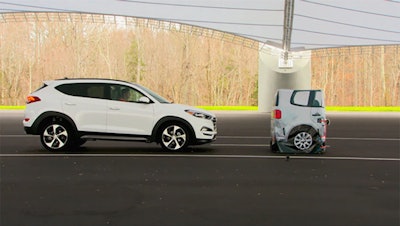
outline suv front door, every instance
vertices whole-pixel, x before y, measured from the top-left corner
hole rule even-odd
[[[136,135],[151,135],[152,130],[154,123],[154,103],[143,103],[138,100],[145,95],[132,87],[127,86],[123,85],[113,84],[109,85],[110,97],[111,97],[108,105],[107,116],[107,132],[112,133]]]

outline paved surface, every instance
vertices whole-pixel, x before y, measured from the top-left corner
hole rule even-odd
[[[41,147],[39,137],[24,135],[22,127],[22,113],[17,111],[0,111],[0,225],[400,225],[400,113],[375,114],[359,113],[348,114],[336,113],[328,115],[332,122],[328,132],[328,143],[330,147],[324,155],[295,155],[289,156],[269,153],[269,115],[263,113],[217,112],[219,136],[214,144],[194,147],[185,153],[166,153],[154,144],[103,141],[89,142],[79,149],[69,153],[50,153]]]

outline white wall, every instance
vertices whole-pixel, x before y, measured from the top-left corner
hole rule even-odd
[[[264,49],[259,52],[259,64],[258,103],[259,111],[264,112],[270,112],[273,104],[276,90],[281,88],[292,89],[311,89],[311,51],[293,52],[289,53],[289,58],[293,63],[292,67],[289,66],[285,67],[280,67],[279,60],[283,57],[282,50],[272,47],[264,47]]]

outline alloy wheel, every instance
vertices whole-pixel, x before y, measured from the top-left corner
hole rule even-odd
[[[312,136],[307,132],[299,132],[294,138],[294,142],[293,142],[296,148],[303,151],[309,149],[312,145]]]
[[[42,139],[44,144],[49,148],[53,150],[61,149],[62,148],[67,144],[69,137],[67,129],[63,126],[58,124],[52,124],[48,126],[43,130]]]
[[[161,141],[163,145],[163,146],[169,150],[176,151],[181,149],[185,147],[187,143],[187,132],[181,127],[177,125],[170,125],[165,128],[162,133],[161,137]]]

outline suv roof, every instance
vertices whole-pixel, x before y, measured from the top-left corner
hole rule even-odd
[[[66,76],[66,78],[51,80],[47,80],[43,82],[46,83],[52,83],[54,82],[58,84],[64,83],[75,82],[79,81],[80,82],[91,82],[95,81],[106,82],[118,82],[128,84],[134,84],[136,83],[131,83],[126,81],[114,79],[100,78],[67,78]]]

